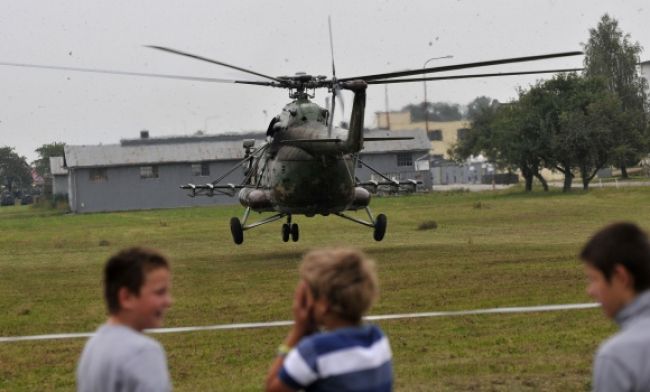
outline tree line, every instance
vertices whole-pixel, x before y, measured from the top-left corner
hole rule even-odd
[[[525,180],[525,189],[529,192],[536,177],[546,191],[548,186],[541,172],[544,168],[558,171],[564,175],[563,191],[569,191],[576,173],[581,177],[583,189],[588,189],[589,184],[599,170],[610,165],[620,167],[623,179],[628,177],[627,168],[635,164],[650,152],[650,134],[648,102],[646,93],[647,83],[639,74],[637,68],[642,48],[618,27],[618,22],[606,14],[601,19],[597,27],[590,30],[589,40],[584,46],[584,72],[560,74],[549,80],[541,81],[526,89],[519,89],[517,101],[500,103],[487,97],[479,97],[469,105],[468,114],[471,125],[466,137],[458,142],[450,152],[459,161],[474,155],[482,154],[502,168],[520,171]]]
[[[33,181],[32,170],[45,181],[43,190],[46,195],[51,195],[52,191],[50,163],[48,158],[58,156],[63,156],[65,143],[53,142],[55,143],[45,144],[35,150],[39,157],[37,160],[33,161],[31,166],[27,161],[27,158],[18,154],[13,147],[5,146],[0,148],[0,189],[14,194],[19,191],[26,192],[31,190]]]

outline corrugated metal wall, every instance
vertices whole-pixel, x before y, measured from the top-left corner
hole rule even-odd
[[[202,177],[193,177],[190,163],[182,163],[158,165],[158,178],[140,178],[140,166],[116,167],[106,168],[106,180],[90,180],[90,169],[82,168],[75,169],[70,171],[70,206],[73,212],[90,212],[132,210],[222,204],[237,204],[237,198],[220,195],[212,197],[188,197],[186,191],[178,187],[187,183],[202,184],[209,182],[232,167],[237,161],[210,162],[210,176]],[[232,182],[237,183],[243,179],[243,169],[236,171],[224,179],[222,183]]]

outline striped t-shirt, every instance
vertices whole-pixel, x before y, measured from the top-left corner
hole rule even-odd
[[[342,328],[330,332],[320,333],[303,338],[299,343],[297,347],[291,350],[285,359],[278,377],[288,386],[294,389],[304,389],[309,392],[337,391],[374,392],[391,391],[393,382],[392,361],[392,355],[388,339],[379,328],[373,325],[366,325],[355,327]]]

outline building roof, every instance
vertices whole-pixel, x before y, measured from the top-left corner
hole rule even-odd
[[[409,140],[375,141],[364,141],[364,149],[361,153],[370,154],[374,154],[386,152],[413,151],[429,151],[432,146],[424,130],[419,129],[415,130],[401,130],[397,131],[379,130],[364,131],[364,137],[412,137],[415,139]]]
[[[121,144],[103,145],[95,145],[65,146],[65,163],[68,168],[118,166],[173,163],[180,162],[191,162],[225,160],[238,160],[244,158],[244,150],[242,146],[242,141],[247,135],[239,135],[238,139],[234,140],[229,136],[228,138],[213,136],[194,136],[147,139],[121,140]],[[256,141],[256,146],[263,143],[262,137]]]
[[[76,146],[68,145],[64,146],[65,158],[65,167],[70,168],[120,166],[225,160],[239,160],[244,158],[244,151],[241,141],[249,135],[256,139],[256,145],[261,145],[264,141],[264,134],[256,133],[243,135],[195,136],[183,136],[160,138],[122,140],[120,144],[102,145],[82,145]],[[429,151],[430,143],[424,131],[420,130],[395,132],[387,131],[365,131],[366,137],[413,136],[414,140],[380,141],[365,141],[363,153],[377,153],[395,151]]]
[[[66,175],[68,174],[68,170],[64,167],[64,158],[62,157],[50,157],[49,160],[50,166],[50,170],[52,175]]]

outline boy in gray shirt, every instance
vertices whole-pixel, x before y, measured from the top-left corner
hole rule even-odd
[[[164,350],[158,342],[142,333],[144,329],[161,327],[165,311],[171,306],[170,284],[171,280],[169,264],[166,258],[158,252],[143,248],[130,248],[120,252],[109,259],[104,269],[104,294],[109,313],[109,318],[86,343],[77,368],[77,391],[82,392],[103,392],[122,391],[145,392],[172,391]]]
[[[593,373],[593,390],[613,392],[622,391],[650,391],[650,245],[647,234],[634,224],[628,223],[617,223],[606,227],[594,235],[584,247],[580,255],[584,263],[588,281],[587,293],[600,303],[605,314],[609,318],[615,320],[621,330],[602,344],[595,357]]]

